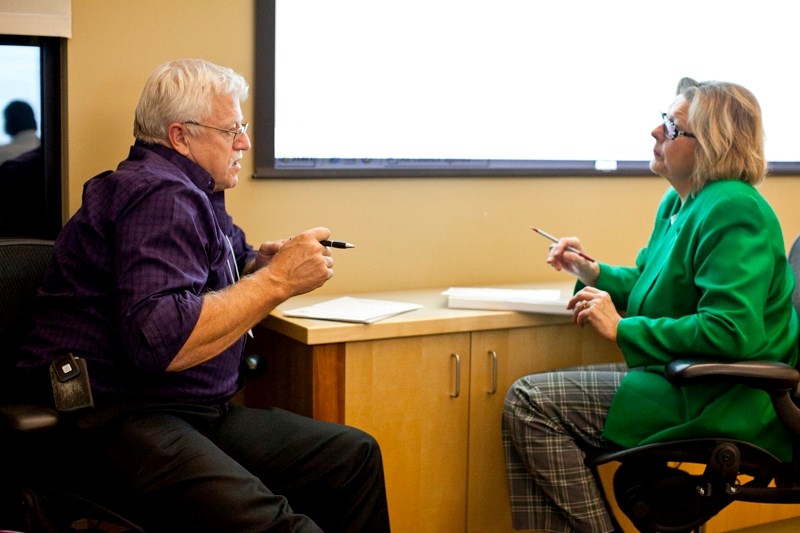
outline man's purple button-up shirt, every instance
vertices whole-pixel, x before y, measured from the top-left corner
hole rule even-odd
[[[34,332],[23,348],[22,368],[40,367],[69,351],[86,359],[97,404],[109,401],[135,401],[217,403],[229,399],[239,388],[239,369],[244,343],[244,337],[212,360],[181,372],[164,371],[197,324],[204,293],[220,290],[234,282],[235,270],[226,236],[230,239],[240,270],[255,253],[225,210],[224,193],[215,193],[213,178],[193,161],[164,146],[137,143],[115,172],[102,174],[86,182],[81,207],[61,231],[55,245],[53,263],[36,303]]]

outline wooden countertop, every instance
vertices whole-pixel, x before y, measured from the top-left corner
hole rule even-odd
[[[570,315],[554,315],[508,311],[473,310],[447,308],[447,298],[441,294],[447,287],[430,289],[333,295],[303,295],[290,299],[271,313],[260,325],[268,328],[300,342],[311,345],[425,335],[546,325],[572,322]],[[422,304],[422,308],[369,324],[362,324],[288,317],[283,315],[282,309],[288,310],[330,300],[341,296],[352,296]],[[574,282],[492,286],[499,288],[534,289],[559,289],[563,298],[573,294]]]

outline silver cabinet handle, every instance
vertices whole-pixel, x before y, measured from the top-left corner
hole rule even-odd
[[[454,376],[455,383],[454,388],[454,392],[450,393],[450,398],[458,398],[460,395],[460,389],[461,369],[460,358],[459,354],[455,353],[451,353],[451,360],[453,360],[455,364],[455,378]]]
[[[489,389],[487,394],[495,394],[497,391],[497,378],[498,366],[497,353],[491,349],[488,353],[490,359],[491,367],[491,381]]]

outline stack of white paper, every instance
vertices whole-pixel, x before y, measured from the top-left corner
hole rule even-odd
[[[441,293],[448,297],[448,308],[499,310],[509,310],[550,314],[570,314],[573,313],[565,308],[569,299],[561,296],[561,291],[545,289],[541,290],[525,289],[477,288],[466,288],[452,287]]]
[[[283,311],[283,316],[370,324],[389,317],[421,308],[422,305],[404,302],[348,297],[342,297],[297,309]]]

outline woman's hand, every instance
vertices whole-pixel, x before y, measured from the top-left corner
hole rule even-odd
[[[558,271],[565,271],[574,275],[586,285],[596,285],[600,271],[598,263],[586,259],[580,255],[568,249],[570,248],[583,252],[580,240],[576,237],[567,237],[559,240],[559,242],[551,246],[546,262]]]
[[[587,324],[593,327],[599,336],[616,343],[618,324],[622,317],[617,311],[608,293],[592,287],[586,287],[574,295],[568,303],[567,308],[573,310],[573,322],[582,328]]]

